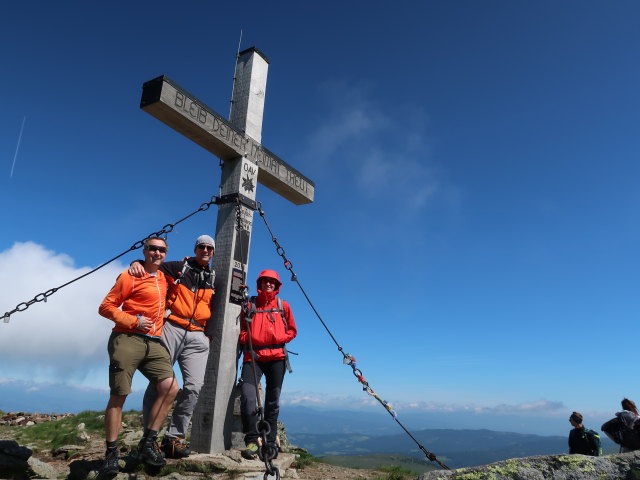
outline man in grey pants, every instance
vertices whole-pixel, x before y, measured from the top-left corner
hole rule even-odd
[[[205,335],[205,326],[211,315],[211,304],[214,292],[215,273],[209,266],[214,253],[215,244],[213,238],[207,235],[201,235],[196,240],[194,248],[195,257],[187,257],[181,261],[164,262],[160,268],[165,275],[169,284],[166,301],[165,322],[162,333],[162,339],[169,351],[173,365],[177,360],[183,379],[183,385],[177,397],[170,424],[163,439],[161,446],[166,458],[183,458],[188,456],[190,451],[186,442],[186,433],[203,383],[208,356],[210,339]],[[143,404],[143,415],[146,423],[157,392],[150,384],[145,393]],[[128,270],[133,276],[137,276],[140,264],[134,261]]]

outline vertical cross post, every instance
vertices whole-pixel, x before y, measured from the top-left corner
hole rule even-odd
[[[246,283],[244,276],[248,269],[249,249],[254,209],[248,207],[255,202],[258,167],[242,156],[224,162],[222,166],[221,198],[231,200],[219,206],[216,231],[216,253],[213,266],[216,272],[216,292],[211,320],[209,324],[212,328],[207,333],[212,339],[205,381],[193,419],[191,438],[192,449],[199,452],[219,452],[231,448],[231,437],[233,422],[233,391],[237,374],[237,348],[240,326],[239,322],[241,293],[239,286]],[[255,48],[240,53],[236,64],[230,122],[239,129],[260,143],[268,66],[267,60]],[[236,217],[237,208],[236,199],[240,199],[242,229],[238,232]]]

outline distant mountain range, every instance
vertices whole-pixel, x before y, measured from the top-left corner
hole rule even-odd
[[[394,454],[422,459],[426,456],[411,439],[384,410],[380,412],[362,411],[324,411],[303,407],[286,407],[281,409],[281,418],[286,427],[289,441],[308,450],[315,456],[332,456]],[[433,420],[430,416],[411,414],[402,416],[403,423],[420,444],[454,468],[481,465],[511,458],[540,455],[568,453],[568,427],[566,436],[493,431],[486,429],[427,429],[419,427]],[[601,433],[602,446],[605,453],[617,452],[619,448]]]
[[[421,430],[412,433],[419,443],[453,468],[483,465],[506,459],[540,455],[562,454],[568,452],[567,437],[555,436],[544,436],[484,430],[461,430],[441,429],[439,430]],[[361,434],[300,434],[288,432],[288,437],[291,442],[308,450],[315,456],[394,454],[425,459],[425,455],[407,434],[374,436]],[[611,452],[617,451],[617,447],[606,438],[602,440],[603,448]]]
[[[398,419],[409,431],[429,429],[482,429],[544,435],[567,435],[571,427],[564,417],[561,422],[556,418],[516,415],[480,413],[464,411],[447,412],[437,411],[406,410],[398,412]],[[384,435],[402,432],[401,428],[383,407],[376,406],[354,410],[319,409],[301,406],[283,405],[280,411],[280,417],[287,427],[288,431],[299,433],[365,433],[369,435]],[[588,426],[594,429],[605,421],[600,421]]]

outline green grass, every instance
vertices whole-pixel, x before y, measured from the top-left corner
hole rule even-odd
[[[229,473],[229,470],[222,466],[212,463],[198,463],[194,462],[184,461],[183,462],[169,465],[167,465],[161,469],[159,476],[165,476],[175,472],[182,474],[191,473],[210,474],[214,474],[226,472]]]
[[[416,477],[418,473],[403,467],[396,465],[392,466],[380,466],[375,469],[381,471],[387,473],[387,476],[383,477],[378,477],[373,480],[405,480]]]
[[[63,418],[61,420],[45,422],[30,426],[20,428],[16,434],[16,438],[21,442],[36,446],[39,449],[49,448],[54,449],[66,444],[74,444],[76,436],[78,432],[76,428],[78,424],[85,423],[85,429],[89,432],[101,428],[101,424],[96,417],[101,414],[95,412],[84,412],[76,416]]]
[[[362,468],[375,470],[382,465],[392,465],[419,474],[439,468],[421,459],[395,454],[372,454],[368,455],[351,455],[325,456],[321,457],[321,460],[334,465],[352,468]]]
[[[322,462],[322,459],[317,458],[310,454],[305,452],[297,453],[298,457],[291,466],[294,468],[299,469],[303,469],[311,464],[315,462]]]
[[[76,437],[79,432],[76,427],[81,423],[85,423],[85,431],[89,434],[104,435],[104,425],[103,412],[90,411],[86,411],[77,415],[63,418],[59,420],[45,422],[30,426],[22,427],[10,427],[15,435],[16,440],[23,444],[31,445],[36,450],[43,450],[47,449],[54,450],[64,445],[76,443]],[[134,428],[141,428],[140,412],[132,410],[123,412],[123,421]]]

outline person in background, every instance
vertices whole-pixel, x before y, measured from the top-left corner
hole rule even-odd
[[[621,420],[627,430],[623,434],[623,443],[621,443],[621,453],[629,452],[637,450],[637,441],[634,441],[633,437],[637,437],[638,435],[635,428],[637,421],[640,417],[636,404],[631,400],[627,398],[623,398],[621,402],[622,411],[615,413],[616,417]]]
[[[574,427],[570,432],[568,441],[570,454],[580,454],[594,456],[599,456],[601,452],[599,435],[592,430],[585,428],[583,424],[583,415],[574,411],[569,418],[570,423]]]

